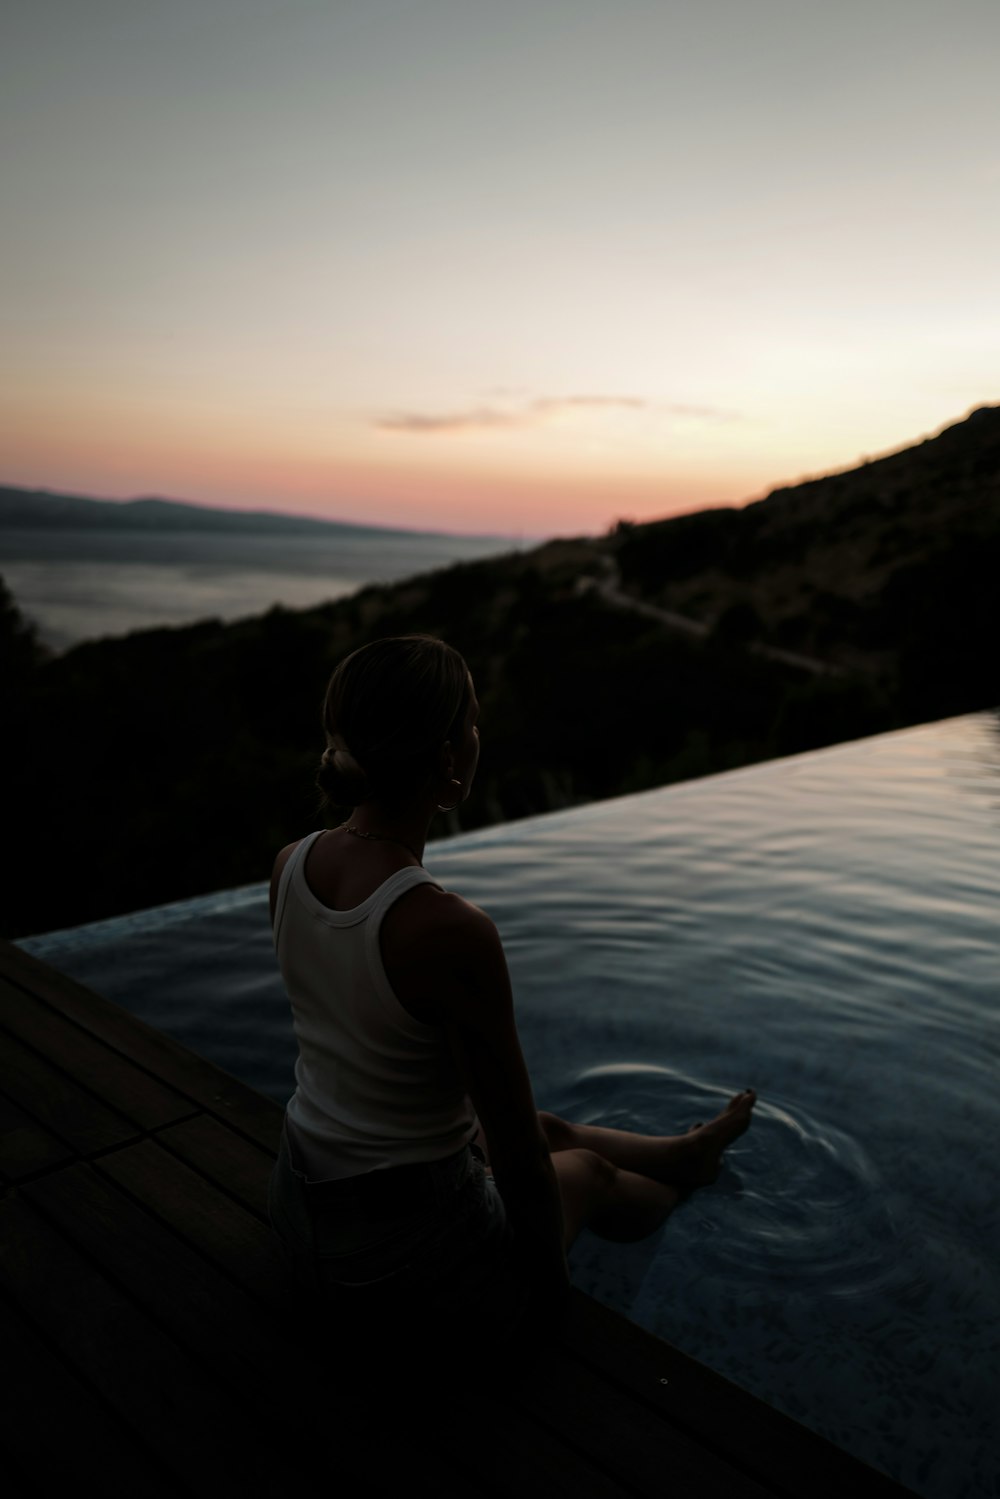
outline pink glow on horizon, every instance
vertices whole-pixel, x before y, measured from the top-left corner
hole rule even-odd
[[[86,421],[80,411],[56,426],[50,435],[30,421],[13,433],[0,462],[0,484],[114,500],[154,496],[210,507],[269,511],[380,527],[509,537],[529,541],[561,535],[603,534],[619,520],[644,521],[720,506],[740,506],[781,487],[913,444],[930,431],[860,453],[835,449],[836,430],[812,439],[791,427],[779,432],[750,427],[748,440],[732,452],[707,440],[677,451],[669,468],[662,456],[623,445],[609,452],[594,443],[580,453],[509,449],[472,451],[415,440],[410,447],[372,444],[366,434],[344,433],[333,457],[328,439],[310,441],[246,422],[188,424],[183,431],[168,432],[148,414],[112,432],[108,422]]]
[[[36,465],[6,464],[0,482],[19,487],[119,501],[152,496],[214,508],[267,511],[380,527],[543,539],[557,535],[604,533],[620,519],[651,520],[682,512],[742,502],[752,496],[735,494],[732,484],[724,479],[713,482],[704,475],[684,484],[632,479],[526,477],[523,481],[494,475],[412,473],[404,477],[359,469],[315,476],[284,464],[243,466],[230,464],[152,464],[148,470],[131,462],[113,465],[68,459],[47,464],[43,474]]]
[[[120,425],[112,437],[108,423],[69,416],[46,434],[28,422],[5,445],[0,483],[114,500],[154,496],[227,509],[268,510],[385,527],[538,538],[562,534],[601,534],[620,519],[644,520],[715,505],[741,503],[757,494],[775,467],[771,462],[744,465],[745,480],[686,460],[685,472],[671,476],[637,468],[634,455],[623,454],[622,472],[614,473],[605,457],[600,465],[548,455],[408,451],[347,439],[334,459],[311,444],[255,429],[222,431],[189,425],[183,432],[169,433],[148,414]]]

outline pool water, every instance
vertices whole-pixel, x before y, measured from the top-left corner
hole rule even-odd
[[[995,1156],[1000,1127],[1000,927],[1000,718],[976,714],[463,836],[428,847],[427,868],[495,917],[509,958],[521,1037],[539,1106],[578,1121],[664,1134],[710,1117],[742,1086],[760,1095],[752,1129],[730,1149],[717,1185],[692,1195],[656,1233],[633,1245],[609,1244],[584,1231],[569,1260],[575,1285],[930,1499],[975,1499],[1000,1492],[994,1410],[1000,1365],[1000,1196]],[[285,1103],[293,1087],[294,1041],[269,938],[265,887],[257,885],[26,941],[22,944]]]

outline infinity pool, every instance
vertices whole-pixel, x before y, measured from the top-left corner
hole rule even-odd
[[[607,1244],[584,1232],[570,1256],[574,1284],[930,1499],[978,1499],[999,1492],[994,1410],[1000,1372],[1000,1205],[995,1151],[1000,1131],[1000,911],[1000,719],[978,714],[455,838],[428,847],[427,867],[496,918],[509,956],[521,1035],[539,1105],[577,1120],[661,1133],[710,1117],[735,1090],[752,1084],[761,1096],[752,1130],[731,1149],[717,1186],[693,1195],[656,1234],[635,1245]],[[293,1088],[294,1041],[270,943],[265,887],[257,885],[26,941],[22,944],[284,1103]]]

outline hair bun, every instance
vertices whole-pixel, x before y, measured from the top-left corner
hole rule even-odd
[[[342,737],[337,735],[321,756],[320,767],[315,783],[331,803],[344,805],[355,805],[367,791],[367,774],[351,753]]]

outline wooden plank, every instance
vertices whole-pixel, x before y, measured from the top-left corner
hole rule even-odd
[[[58,1013],[66,1017],[180,1093],[276,1155],[283,1116],[281,1106],[123,1009],[9,942],[0,940],[0,973],[11,982],[38,997]]]
[[[807,1493],[811,1499],[840,1499],[859,1485],[874,1499],[917,1499],[906,1488],[683,1353],[580,1292],[572,1292],[572,1314],[567,1323],[567,1346],[593,1367],[606,1372],[636,1396],[659,1407],[690,1434],[748,1472],[776,1494],[796,1499]]]
[[[106,1176],[151,1212],[156,1214],[170,1229],[252,1294],[262,1298],[272,1297],[283,1276],[279,1251],[269,1228],[197,1172],[150,1139],[102,1158],[96,1167],[101,1175]]]
[[[153,1129],[189,1116],[193,1110],[190,1101],[162,1083],[19,986],[0,977],[0,1023],[23,1044],[38,1052],[78,1083],[99,1095],[103,1101],[142,1129]]]
[[[150,1316],[160,1318],[172,1337],[196,1353],[204,1348],[215,1369],[242,1396],[249,1369],[265,1368],[269,1359],[287,1352],[275,1339],[275,1326],[247,1292],[233,1283],[212,1264],[88,1164],[77,1164],[21,1186],[20,1193],[62,1234],[101,1265],[102,1271],[146,1309]]]
[[[330,1367],[330,1347],[311,1354],[287,1313],[284,1318],[223,1275],[217,1268],[88,1165],[77,1165],[29,1184],[21,1192],[79,1248],[100,1261],[102,1267],[182,1349],[205,1366],[221,1388],[244,1409],[257,1408],[257,1415],[296,1452],[309,1453],[301,1444],[303,1430],[314,1427],[327,1445],[339,1435],[337,1465],[366,1493],[373,1466],[386,1466],[395,1479],[398,1452],[386,1447],[380,1432],[386,1406],[366,1407],[351,1390],[351,1371]],[[431,1432],[407,1431],[409,1456],[443,1485],[458,1477],[438,1447]],[[262,1239],[264,1227],[243,1213]],[[362,1437],[372,1449],[361,1458]],[[295,1383],[286,1378],[289,1369],[298,1371]]]
[[[0,1065],[6,1095],[29,1116],[78,1155],[89,1155],[138,1138],[138,1129],[124,1117],[108,1108],[93,1094],[77,1084],[34,1052],[24,1047],[0,1026]]]
[[[169,1127],[158,1133],[157,1140],[209,1180],[216,1183],[261,1221],[267,1222],[267,1202],[268,1184],[275,1157],[274,1152],[266,1151],[229,1129],[212,1116],[201,1113],[184,1122]]]
[[[633,1397],[594,1367],[583,1363],[561,1346],[548,1351],[542,1364],[510,1394],[513,1403],[540,1418],[567,1443],[586,1455],[601,1471],[612,1474],[637,1495],[661,1499],[666,1487],[695,1499],[770,1499],[775,1490],[748,1477],[739,1465],[697,1442],[661,1413]]]
[[[0,1178],[7,1181],[16,1181],[66,1163],[75,1157],[71,1147],[47,1130],[5,1094],[0,1093]]]
[[[519,1499],[633,1499],[634,1491],[607,1473],[601,1472],[585,1457],[548,1431],[545,1427],[504,1403],[484,1405],[465,1394],[456,1402],[455,1415],[462,1422],[469,1465],[489,1487],[489,1492],[507,1499],[514,1495]]]
[[[473,1361],[448,1362],[434,1345],[403,1355],[393,1353],[355,1364],[354,1346],[339,1341],[334,1321],[301,1329],[305,1361],[330,1368],[340,1362],[344,1379],[334,1398],[336,1409],[345,1395],[358,1397],[364,1410],[377,1413],[375,1440],[389,1440],[410,1451],[410,1464],[386,1469],[385,1477],[397,1477],[396,1486],[385,1491],[395,1495],[412,1487],[415,1471],[426,1477],[447,1456],[447,1479],[437,1470],[434,1482],[426,1481],[426,1493],[487,1496],[503,1499],[634,1499],[633,1489],[602,1473],[582,1454],[551,1433],[542,1423],[511,1405]],[[430,1438],[437,1453],[429,1468],[415,1459]],[[305,1440],[323,1442],[323,1416],[308,1429]],[[370,1417],[357,1426],[360,1440],[372,1440]]]
[[[176,1482],[161,1468],[153,1453],[139,1442],[79,1377],[70,1371],[40,1338],[36,1330],[5,1300],[0,1302],[0,1342],[9,1376],[0,1410],[0,1441],[21,1472],[44,1494],[77,1493],[85,1476],[99,1476],[98,1490],[103,1499],[166,1499],[177,1494]]]
[[[0,1202],[0,1280],[7,1296],[23,1307],[49,1344],[139,1438],[154,1450],[161,1464],[193,1494],[208,1499],[243,1499],[269,1485],[275,1494],[285,1492],[292,1464],[274,1452],[256,1412],[241,1411],[216,1378],[211,1377],[83,1255],[65,1240],[24,1199],[25,1189],[16,1189]]]

